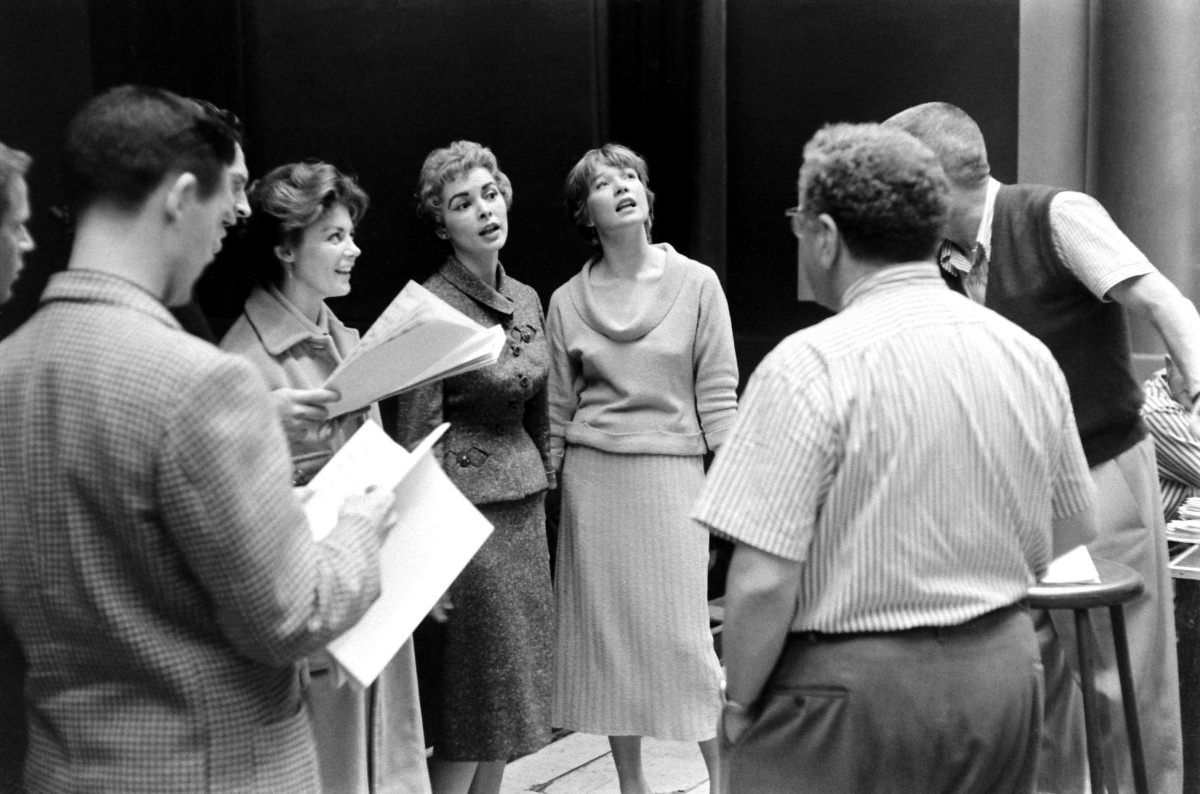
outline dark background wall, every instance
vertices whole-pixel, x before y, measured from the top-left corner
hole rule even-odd
[[[972,114],[984,129],[994,170],[999,179],[1013,181],[1016,175],[1019,3],[1014,0],[904,0],[756,0],[728,3],[728,265],[725,285],[738,334],[740,363],[746,370],[783,336],[828,315],[820,306],[796,301],[796,246],[782,211],[796,203],[796,179],[804,143],[825,123],[879,121],[913,104],[934,100],[952,101]]]
[[[796,302],[795,246],[781,212],[795,202],[795,175],[804,141],[824,122],[880,119],[912,103],[937,98],[959,103],[978,118],[989,140],[995,170],[1003,180],[1015,177],[1020,0],[762,0],[728,3],[721,0],[243,0],[6,0],[0,4],[0,139],[35,154],[33,231],[39,244],[5,317],[10,326],[28,314],[48,272],[65,264],[68,238],[50,210],[57,204],[57,149],[70,114],[94,91],[129,80],[153,83],[229,106],[248,123],[251,176],[285,161],[317,156],[357,173],[374,201],[359,234],[364,252],[351,295],[334,306],[340,317],[365,327],[408,278],[422,278],[436,267],[443,253],[412,214],[412,194],[420,162],[429,149],[464,136],[491,145],[515,185],[512,231],[502,259],[513,274],[535,286],[544,298],[582,265],[588,250],[575,236],[561,207],[561,178],[583,151],[608,139],[622,140],[647,155],[657,199],[655,237],[713,265],[726,281],[745,376],[769,346],[786,334],[825,315],[816,305]],[[248,285],[240,244],[232,239],[198,287],[198,299],[218,333],[235,317]]]

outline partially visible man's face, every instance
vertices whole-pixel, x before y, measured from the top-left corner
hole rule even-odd
[[[828,233],[819,220],[809,217],[802,212],[796,212],[791,219],[792,230],[798,242],[798,277],[802,283],[807,283],[810,293],[819,304],[836,311],[840,308],[840,296],[836,294],[831,269],[821,262],[820,243],[824,235]]]
[[[236,145],[235,160],[231,166],[229,175],[234,196],[235,212],[238,219],[245,220],[251,216],[251,210],[246,192],[248,181],[248,170],[243,150],[240,145]]]
[[[18,176],[10,183],[8,199],[9,210],[0,220],[0,302],[7,300],[11,294],[11,285],[22,268],[24,254],[34,249],[35,245],[27,227],[30,215],[27,186],[23,177]]]
[[[974,251],[978,240],[981,208],[979,207],[978,194],[950,182],[947,197],[948,216],[943,235],[969,254]]]
[[[189,203],[184,220],[186,241],[183,262],[175,269],[164,300],[170,306],[182,305],[192,299],[192,291],[196,282],[221,249],[228,227],[234,226],[240,217],[248,217],[249,213],[245,192],[247,170],[242,149],[238,145],[234,162],[222,169],[218,186],[209,199],[196,199]]]

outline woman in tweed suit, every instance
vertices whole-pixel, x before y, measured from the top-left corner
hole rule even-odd
[[[259,367],[274,392],[289,439],[295,485],[306,483],[366,420],[381,422],[376,406],[322,423],[324,404],[336,395],[319,387],[358,341],[358,332],[343,325],[325,303],[325,299],[349,294],[351,274],[360,251],[354,240],[354,229],[368,206],[368,198],[354,180],[327,163],[309,161],[277,167],[250,188],[252,214],[250,233],[260,283],[246,300],[244,311],[220,343],[224,349],[245,355]],[[309,658],[310,681],[304,695],[313,721],[323,790],[329,794],[429,791],[412,644],[407,642],[372,687],[360,692],[342,681],[324,654]]]
[[[554,722],[561,727],[609,736],[622,794],[648,793],[640,756],[641,736],[698,741],[713,781],[717,780],[715,732],[719,711],[719,665],[712,643],[706,607],[708,539],[689,519],[690,508],[704,481],[703,455],[718,447],[735,420],[737,372],[728,307],[715,272],[664,244],[650,244],[653,199],[643,158],[624,146],[612,144],[587,152],[567,175],[567,207],[579,231],[596,247],[596,255],[552,296],[546,325],[551,348],[550,405],[553,457],[562,469],[562,511],[558,543],[556,589],[558,616]]]
[[[444,469],[455,484],[495,526],[494,532],[449,590],[451,607],[444,629],[444,642],[424,704],[433,717],[431,775],[435,792],[498,792],[506,760],[535,751],[549,742],[553,612],[544,509],[545,491],[555,483],[548,461],[548,424],[545,387],[548,363],[541,304],[535,290],[513,279],[498,260],[507,238],[511,186],[490,150],[467,140],[431,152],[422,167],[418,192],[418,212],[449,247],[448,261],[424,284],[430,291],[483,326],[501,325],[509,338],[497,364],[401,396],[398,437],[410,447],[444,419],[452,424],[440,445]]]

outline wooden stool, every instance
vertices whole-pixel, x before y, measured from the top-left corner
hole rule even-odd
[[[1100,583],[1038,584],[1030,588],[1027,599],[1029,607],[1039,609],[1069,609],[1074,611],[1083,698],[1088,760],[1092,792],[1098,794],[1104,791],[1102,756],[1094,679],[1094,660],[1092,642],[1093,629],[1089,609],[1104,607],[1109,608],[1135,786],[1137,794],[1148,794],[1148,786],[1122,605],[1141,594],[1144,589],[1144,582],[1138,573],[1125,565],[1101,559],[1093,559],[1100,578]]]

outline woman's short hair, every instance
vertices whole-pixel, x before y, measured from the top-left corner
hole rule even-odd
[[[857,256],[889,263],[924,260],[932,256],[941,239],[948,211],[947,180],[935,154],[920,141],[902,130],[873,124],[837,124],[824,127],[806,144],[799,179],[800,211],[812,219],[824,213],[834,220],[848,249]]]
[[[591,191],[591,185],[600,166],[609,166],[619,168],[633,168],[645,188],[649,211],[645,226],[647,240],[651,234],[655,196],[649,186],[648,167],[644,158],[633,150],[619,143],[608,143],[599,148],[587,151],[568,173],[565,183],[565,201],[568,214],[577,231],[592,245],[599,246],[599,240],[587,210],[587,199]]]
[[[357,225],[369,206],[369,197],[353,177],[322,161],[307,160],[277,167],[253,183],[247,191],[252,210],[248,226],[248,239],[256,280],[263,285],[279,285],[285,277],[285,271],[275,252],[276,245],[297,245],[306,228],[317,222],[329,209],[340,204],[346,208],[353,224]]]
[[[469,140],[457,140],[447,146],[436,149],[429,153],[422,165],[416,194],[417,202],[416,211],[418,216],[436,228],[443,224],[444,210],[442,203],[442,192],[445,185],[466,176],[475,169],[482,168],[491,174],[507,206],[511,209],[513,194],[510,180],[499,168],[495,154],[487,147]]]

